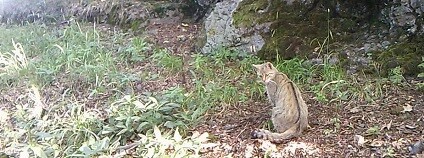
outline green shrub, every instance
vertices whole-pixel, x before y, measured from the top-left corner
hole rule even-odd
[[[390,70],[388,78],[392,83],[396,84],[400,84],[405,80],[403,76],[402,68],[399,66],[396,67]]]
[[[153,55],[151,57],[155,63],[162,67],[170,70],[173,72],[177,72],[183,69],[183,62],[181,57],[171,54],[170,52],[165,49],[157,49],[159,50],[155,50]]]

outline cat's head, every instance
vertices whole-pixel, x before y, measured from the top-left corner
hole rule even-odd
[[[262,80],[262,81],[266,83],[267,82],[271,80],[275,77],[278,72],[278,70],[274,67],[272,63],[268,62],[265,63],[257,65],[253,64],[252,66],[254,67],[257,74]]]

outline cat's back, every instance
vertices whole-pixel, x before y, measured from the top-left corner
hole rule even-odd
[[[307,126],[307,120],[308,112],[306,103],[304,101],[300,91],[296,84],[289,79],[286,74],[280,73],[282,74],[277,75],[274,80],[275,84],[276,92],[273,96],[275,101],[275,106],[273,109],[273,116],[276,122],[285,122],[279,124],[284,124],[288,126],[293,126],[291,125],[300,123],[302,128]]]

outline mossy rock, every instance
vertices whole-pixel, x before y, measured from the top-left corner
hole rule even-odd
[[[422,57],[424,57],[424,46],[423,44],[424,40],[424,36],[418,36],[403,42],[390,46],[390,48],[384,51],[374,52],[373,55],[374,60],[379,63],[382,67],[382,74],[387,75],[390,70],[398,66],[399,66],[404,70],[404,74],[410,76],[417,76],[419,73],[424,71],[417,66],[422,62]]]
[[[268,0],[243,0],[233,15],[235,27],[253,28],[259,24],[271,22],[270,31],[261,34],[265,41],[264,47],[258,52],[258,56],[263,59],[268,60],[276,59],[277,56],[283,59],[289,59],[294,57],[307,58],[311,57],[313,49],[322,45],[329,36],[329,32],[348,32],[337,35],[333,35],[333,40],[337,40],[337,44],[344,41],[351,42],[356,38],[352,38],[351,30],[356,27],[356,23],[351,19],[330,18],[329,13],[320,10],[316,10],[308,13],[306,16],[302,14],[308,9],[305,5],[295,1],[292,5],[288,5],[283,1],[271,1],[271,4],[267,12],[261,14],[257,12],[266,8],[268,4]],[[328,46],[332,48],[332,43]]]
[[[267,4],[267,0],[245,0],[240,3],[238,8],[237,9],[233,14],[234,24],[239,27],[248,27],[248,28],[253,26],[256,24],[260,24],[266,22],[268,18],[264,16],[258,16],[258,10],[260,10],[266,8]]]
[[[258,52],[258,56],[264,59],[272,60],[278,56],[285,59],[291,58],[298,55],[299,52],[304,52],[306,42],[304,38],[303,33],[309,34],[314,31],[311,29],[301,29],[304,28],[308,28],[307,24],[298,22],[303,20],[298,11],[302,8],[300,4],[287,5],[282,1],[271,1],[271,4],[267,12],[261,14],[257,12],[266,8],[268,4],[268,0],[244,0],[239,6],[233,16],[235,26],[242,27],[251,28],[257,25],[269,22],[273,23],[270,27],[270,32],[264,33],[262,35],[266,42],[263,48]]]
[[[361,38],[364,36],[364,32],[370,31],[373,27],[364,27],[367,26],[377,26],[381,28],[389,27],[377,20],[378,14],[380,13],[377,1],[352,1],[340,3],[340,12],[336,15],[325,8],[338,8],[336,1],[320,1],[317,6],[300,1],[294,1],[289,5],[283,0],[278,1],[272,0],[267,12],[263,13],[258,12],[268,7],[268,0],[244,0],[239,5],[233,16],[235,26],[250,29],[261,24],[268,23],[272,23],[268,31],[261,32],[261,36],[265,39],[265,44],[257,54],[261,58],[267,60],[273,60],[277,56],[283,59],[289,59],[295,56],[301,58],[309,58],[314,57],[313,50],[318,47],[328,46],[332,51],[319,52],[320,55],[334,53],[334,50],[338,50],[343,44],[354,44],[363,42]]]

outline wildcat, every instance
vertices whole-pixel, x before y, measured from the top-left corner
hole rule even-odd
[[[285,74],[278,71],[270,62],[268,62],[258,65],[253,65],[256,71],[258,76],[261,77],[262,81],[265,85],[269,101],[272,106],[272,113],[271,118],[274,128],[277,132],[275,133],[268,130],[262,129],[257,130],[251,133],[253,138],[260,138],[267,139],[274,143],[281,143],[286,140],[299,136],[308,126],[308,113],[307,106],[302,97],[299,89]]]

